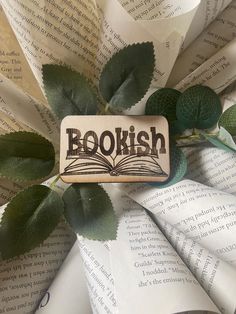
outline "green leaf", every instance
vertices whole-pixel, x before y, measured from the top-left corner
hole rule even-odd
[[[184,132],[186,128],[177,120],[176,113],[176,108],[177,102],[180,96],[181,96],[181,92],[178,91],[174,89],[168,88],[162,88],[157,91],[151,95],[146,104],[146,108],[145,113],[147,115],[161,115],[167,118],[168,122],[169,122],[170,132],[172,134],[180,134]]]
[[[168,88],[163,88],[158,90],[150,96],[148,100],[147,99],[145,114],[148,115],[161,115],[167,118],[168,122],[172,122],[176,120],[177,120],[176,113],[176,105],[178,100],[182,93],[174,89]]]
[[[178,148],[174,143],[171,147],[170,152],[170,158],[171,170],[169,179],[166,182],[162,183],[152,183],[150,184],[159,188],[165,188],[175,184],[182,180],[187,171],[187,160],[184,154],[180,148]]]
[[[176,120],[172,122],[171,121],[169,128],[170,126],[170,133],[172,136],[175,135],[182,134],[186,129],[186,128],[180,121]]]
[[[226,110],[221,117],[219,123],[220,126],[224,127],[231,135],[236,136],[236,104]]]
[[[118,224],[116,216],[113,210],[113,207],[110,199],[102,187],[96,184],[74,184],[66,190],[63,196],[63,198],[65,205],[65,215],[66,219],[75,232],[89,239],[103,241],[116,239],[116,233]]]
[[[149,43],[135,44],[126,47],[115,54],[105,66],[102,72],[100,80],[100,91],[104,99],[113,107],[117,109],[127,109],[134,105],[142,99],[148,90],[152,80],[155,64],[154,48],[152,43],[148,42]]]
[[[231,152],[236,152],[236,145],[230,133],[222,127],[221,127],[219,132],[217,136],[213,136],[203,132],[202,135],[210,142],[215,146],[226,151]]]
[[[55,152],[52,144],[47,140],[43,137],[37,134],[29,132],[16,132],[0,136],[0,176],[12,179],[14,181],[27,181],[39,179],[48,176],[54,167],[55,161]]]
[[[21,192],[13,198],[6,208],[2,218],[0,229],[0,249],[3,259],[7,259],[24,253],[36,247],[46,239],[57,225],[63,213],[63,202],[57,193],[45,186],[39,185],[35,185]]]
[[[177,119],[187,128],[207,129],[213,127],[218,121],[220,117],[222,112],[222,108],[220,100],[218,96],[213,90],[206,86],[196,85],[188,89],[182,94],[178,100],[177,105]]]
[[[42,66],[43,75],[43,79],[44,87],[47,99],[50,105],[57,116],[61,119],[68,115],[92,115],[96,114],[98,105],[96,95],[91,87],[85,77],[77,72],[70,69],[66,67],[52,64],[46,64]]]

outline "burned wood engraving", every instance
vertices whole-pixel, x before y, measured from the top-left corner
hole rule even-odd
[[[168,124],[164,117],[156,116],[69,116],[64,119],[61,126],[61,147],[60,168],[61,176],[64,181],[69,183],[74,182],[162,182],[168,179],[170,170],[169,159],[169,147]]]

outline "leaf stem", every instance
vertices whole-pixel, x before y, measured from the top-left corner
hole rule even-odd
[[[193,131],[192,135],[186,136],[179,136],[175,137],[175,139],[177,142],[177,146],[181,148],[195,146],[202,146],[206,144],[207,142],[205,138],[203,137],[201,133],[197,133],[196,129],[193,129]],[[217,137],[218,133],[216,133],[206,132],[209,137]],[[182,141],[183,140],[188,141],[185,143],[178,143],[178,141]]]
[[[52,189],[54,188],[56,184],[59,180],[60,178],[60,174],[56,176],[56,177],[50,185],[49,187]]]
[[[193,135],[198,135],[197,130],[196,132],[196,128],[193,128],[193,129],[192,135],[195,136]]]
[[[110,105],[111,104],[107,103],[104,108],[103,107],[99,113],[98,111],[98,115],[110,115],[108,114],[114,115],[115,113],[111,110]]]
[[[194,140],[198,139],[201,140],[201,135],[199,134],[191,134],[193,135],[185,136],[181,136],[175,137],[176,142],[177,141],[180,140]]]

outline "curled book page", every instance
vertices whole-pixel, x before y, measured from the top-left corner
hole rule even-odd
[[[212,57],[204,63],[175,86],[175,88],[182,91],[192,86],[197,84],[206,85],[215,90],[216,93],[220,93],[228,86],[235,81],[236,77],[236,61],[235,57],[236,45],[236,39],[234,39]]]
[[[185,235],[163,220],[157,218],[156,221],[158,225],[173,246],[194,275],[205,290],[206,292],[212,299],[222,313],[230,313],[234,314],[236,307],[235,293],[236,287],[236,270],[233,266],[218,258],[192,240],[187,238]]]
[[[235,222],[235,196],[206,186],[199,183],[188,180],[183,181],[169,188],[160,189],[146,185],[126,185],[122,188],[130,197],[146,208],[154,215],[157,222],[164,220],[176,228],[188,238],[194,241],[220,259],[235,267],[236,260],[236,245],[234,236],[236,223]],[[224,291],[224,295],[218,295],[216,299],[212,298],[223,313],[234,313],[235,307],[235,298],[232,299],[231,290],[229,289]],[[236,275],[231,275],[222,281],[222,285],[231,286],[229,278]],[[220,291],[217,287],[218,283],[213,281],[209,294],[215,290]]]
[[[0,73],[2,74],[15,83],[26,92],[30,93],[34,97],[42,101],[45,101],[44,97],[33,74],[21,48],[14,34],[2,9],[0,3],[0,40],[1,44],[0,53]]]
[[[83,1],[76,3],[65,1],[52,2],[40,1],[27,2],[15,0],[11,1],[2,1],[3,8],[36,78],[42,88],[41,65],[47,63],[66,64],[81,72],[93,80],[97,81],[102,68],[106,62],[119,49],[134,42],[153,41],[156,50],[157,62],[154,82],[154,86],[164,86],[180,50],[182,44],[199,4],[201,0],[188,1],[184,0],[172,1],[165,1],[154,9],[155,1],[146,3],[142,8],[140,4],[138,10],[134,9],[138,5],[117,0]]]
[[[110,246],[111,251],[110,255],[117,299],[117,303],[118,313],[127,314],[133,313],[138,314],[148,313],[155,314],[157,310],[163,314],[168,314],[189,311],[207,311],[216,313],[220,313],[217,308],[210,299],[193,276],[183,261],[173,248],[165,236],[143,209],[141,206],[135,203],[125,195],[121,195],[116,206],[120,207],[121,215],[117,241],[111,243]],[[128,289],[125,288],[128,282]]]
[[[63,263],[58,272],[55,279],[47,291],[40,303],[36,314],[53,314],[51,313],[64,314],[66,313],[71,314],[78,314],[78,310],[82,314],[92,314],[85,278],[83,265],[78,246],[78,243],[76,242]]]
[[[236,24],[235,25],[236,6],[236,0],[233,0],[230,4],[209,26],[196,38],[188,48],[183,51],[177,59],[168,81],[168,86],[174,86],[188,75],[192,73],[195,70],[208,59],[218,52],[226,45],[235,38]],[[198,25],[202,25],[199,22],[198,20]],[[209,1],[208,1],[208,3],[214,3]]]
[[[59,122],[47,107],[43,104],[39,102],[32,97],[28,94],[23,91],[10,80],[0,74],[0,111],[12,117],[24,125],[29,128],[41,134],[45,137],[52,141],[58,148],[59,142]]]

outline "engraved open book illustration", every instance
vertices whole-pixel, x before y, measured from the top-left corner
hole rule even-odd
[[[116,241],[98,242],[75,235],[63,218],[56,228],[40,246],[18,257],[0,262],[0,314],[157,314],[191,313],[204,314],[236,314],[236,155],[217,148],[209,147],[188,148],[183,150],[190,163],[185,179],[176,184],[162,189],[154,185],[142,184],[101,184],[113,203],[119,222]],[[153,81],[146,97],[158,88],[171,87],[181,92],[193,85],[202,84],[208,86],[220,95],[224,111],[236,103],[236,38],[236,0],[166,0],[162,1],[120,0],[0,0],[0,136],[14,132],[35,132],[53,142],[57,154],[59,150],[59,122],[52,114],[43,89],[42,66],[46,64],[65,65],[85,75],[88,81],[96,85],[103,66],[118,50],[135,43],[153,42],[156,61]],[[162,175],[165,180],[167,171],[159,160],[165,156],[158,146],[158,154],[149,154],[141,165],[138,152],[131,157],[122,154],[119,159],[101,156],[99,150],[93,160],[85,150],[81,159],[71,155],[62,171],[68,173],[102,172],[110,177],[125,177],[127,173],[156,176]],[[0,177],[0,214],[1,218],[9,200],[26,187],[26,183]],[[50,186],[61,195],[69,186],[63,182],[45,178],[42,186]],[[145,98],[123,114],[144,114]],[[101,206],[98,199],[94,211]],[[90,129],[94,127],[86,116]],[[93,197],[87,197],[88,204]],[[130,158],[134,163],[130,168]]]
[[[162,169],[158,162],[159,158],[156,154],[143,155],[138,153],[135,155],[125,157],[116,164],[116,157],[118,156],[107,158],[109,157],[104,156],[98,152],[92,155],[84,151],[80,151],[80,156],[73,160],[65,169],[65,172],[61,175],[68,175],[101,174],[109,174],[112,176],[128,175],[131,176],[162,176],[167,178],[168,176]],[[95,145],[92,141],[90,150]],[[67,158],[69,159],[73,159],[73,156]],[[126,148],[130,148],[129,146]]]

